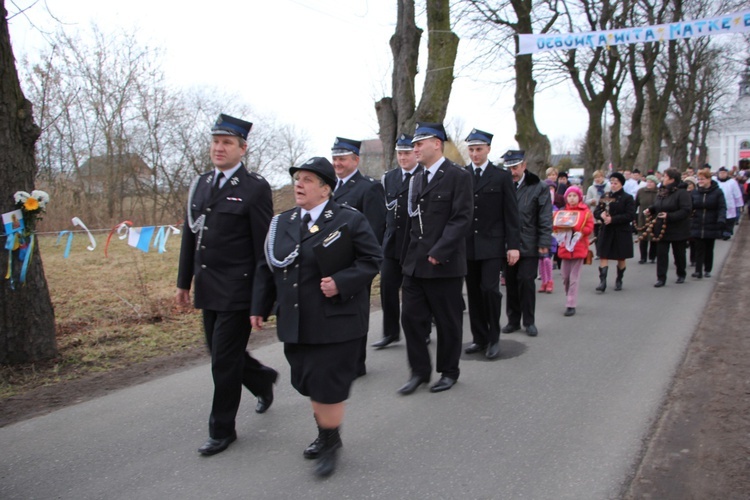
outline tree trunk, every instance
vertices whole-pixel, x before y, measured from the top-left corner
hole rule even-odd
[[[459,41],[458,36],[451,31],[450,18],[450,2],[446,0],[427,0],[428,41],[428,63],[424,86],[421,98],[416,111],[416,120],[431,122],[444,122],[454,79],[453,72]]]
[[[422,29],[416,26],[414,0],[398,0],[398,13],[396,30],[390,41],[394,63],[392,81],[392,89],[393,97],[385,97],[375,103],[376,113],[380,129],[378,133],[383,145],[386,170],[393,166],[395,145],[398,136],[402,133],[413,134],[417,120],[436,122],[444,122],[453,82],[453,66],[455,61],[459,39],[450,29],[450,3],[446,0],[428,0],[427,5],[428,29],[430,34],[428,42],[428,66],[419,106],[416,108],[415,82]]]
[[[0,213],[5,213],[16,208],[12,196],[17,190],[32,191],[36,172],[34,145],[41,132],[33,120],[31,103],[25,99],[20,87],[9,35],[4,0],[0,0],[2,19],[0,23],[0,124],[0,194]],[[53,309],[37,244],[34,250],[25,285],[18,282],[12,290],[10,280],[3,279],[0,289],[0,364],[6,364],[27,362],[53,357],[57,354]],[[2,244],[0,256],[2,275],[7,271],[8,255]]]
[[[585,139],[584,150],[584,155],[586,160],[584,174],[585,178],[590,178],[594,171],[605,167],[605,161],[602,144],[603,130],[602,124],[603,106],[598,104],[588,107],[588,113],[589,118],[588,127]]]
[[[610,99],[610,105],[613,115],[613,122],[610,131],[610,159],[612,163],[622,169],[621,152],[622,151],[620,137],[621,137],[622,117],[618,106],[619,98],[619,86],[617,91]]]
[[[516,77],[515,99],[513,108],[516,122],[516,133],[515,138],[520,148],[526,151],[527,168],[542,178],[545,170],[549,164],[551,153],[551,145],[548,137],[540,132],[535,121],[535,94],[536,82],[533,78],[533,64],[531,55],[522,55],[516,57],[514,68]]]

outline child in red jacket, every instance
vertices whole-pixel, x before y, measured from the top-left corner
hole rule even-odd
[[[558,242],[558,255],[562,261],[561,269],[566,297],[566,307],[565,316],[573,316],[576,311],[579,280],[584,260],[587,256],[589,251],[589,235],[593,232],[594,224],[594,217],[587,205],[583,201],[583,196],[579,187],[574,185],[565,190],[566,208],[555,213],[554,226],[554,235]]]

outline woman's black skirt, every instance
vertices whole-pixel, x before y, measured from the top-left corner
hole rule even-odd
[[[284,349],[285,355],[291,367],[291,384],[301,394],[316,402],[326,404],[334,404],[342,402],[348,399],[352,383],[356,379],[358,363],[363,343],[361,337],[353,340],[338,343],[326,344],[302,344],[284,343]]]

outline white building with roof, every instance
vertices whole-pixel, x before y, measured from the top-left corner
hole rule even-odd
[[[730,113],[720,120],[707,136],[708,154],[707,161],[714,171],[723,166],[731,171],[733,166],[744,170],[750,168],[750,65],[742,76],[739,86],[739,96]]]

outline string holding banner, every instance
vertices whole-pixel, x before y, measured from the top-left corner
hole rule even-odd
[[[134,224],[130,221],[127,220],[120,223],[113,227],[108,236],[105,244],[104,253],[106,259],[108,256],[108,250],[111,238],[116,232],[118,235],[118,239],[122,240],[128,237],[129,228]]]
[[[79,217],[73,217],[71,221],[74,226],[78,226],[82,228],[87,234],[90,242],[90,246],[87,246],[87,250],[94,251],[97,245],[95,240],[93,236],[87,227],[82,221]]]
[[[571,50],[581,48],[594,48],[637,43],[659,42],[705,36],[733,33],[741,33],[750,32],[750,10],[731,14],[696,20],[688,20],[651,26],[587,32],[560,34],[518,34],[518,55],[529,54],[558,50]]]
[[[153,248],[158,248],[158,252],[162,253],[166,252],[166,244],[169,237],[171,234],[177,235],[181,233],[179,229],[171,225],[167,226],[160,226],[153,244]]]

